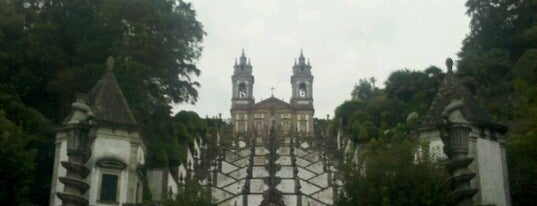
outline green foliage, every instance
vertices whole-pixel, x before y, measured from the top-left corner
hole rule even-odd
[[[537,2],[530,0],[517,1],[499,0],[490,0],[484,1],[468,0],[466,4],[468,9],[467,14],[471,17],[471,21],[470,25],[471,29],[470,33],[464,41],[462,49],[459,54],[460,60],[458,64],[459,69],[458,73],[463,77],[467,85],[477,94],[481,101],[499,120],[508,121],[512,119],[513,97],[514,93],[512,84],[513,78],[513,66],[527,49],[532,48],[537,48],[537,38],[533,35],[537,27]]]
[[[0,180],[0,202],[4,205],[30,205],[30,201],[29,197],[30,191],[30,186],[33,182],[33,178],[35,168],[33,164],[34,158],[36,153],[36,149],[27,149],[32,139],[32,136],[24,132],[22,128],[14,124],[6,118],[4,111],[0,110],[0,165],[3,165],[0,169],[0,176],[2,177]]]
[[[181,206],[185,205],[208,206],[213,206],[212,202],[212,198],[208,189],[200,185],[196,182],[186,182],[188,186],[179,188],[177,196],[173,199],[169,199],[162,205],[167,206]]]
[[[360,149],[360,156],[358,162],[350,163],[344,166],[345,182],[344,190],[346,194],[337,201],[336,205],[350,205],[354,206],[367,205],[388,205],[392,206],[401,205],[447,205],[449,189],[447,183],[448,175],[444,168],[440,163],[432,161],[427,152],[419,150],[419,148],[428,148],[428,145],[421,143],[414,139],[404,138],[393,138],[389,139],[381,138],[379,139],[373,139]]]
[[[35,202],[47,204],[50,190],[50,185],[54,151],[54,144],[51,132],[51,122],[42,116],[40,112],[23,104],[18,96],[10,93],[0,82],[0,122],[1,139],[0,146],[3,148],[0,155],[0,159],[2,183],[0,185],[9,187],[0,187],[0,194],[5,195],[0,197],[0,201],[4,205],[23,205]],[[12,187],[21,188],[13,191]],[[33,171],[42,171],[36,173]]]
[[[201,43],[204,34],[201,23],[196,20],[196,15],[190,4],[179,1],[162,0],[154,1],[145,0],[141,1],[54,1],[50,0],[40,1],[18,0],[14,1],[2,1],[0,12],[0,65],[2,74],[1,81],[6,82],[10,90],[17,91],[24,103],[40,111],[57,122],[66,116],[70,110],[69,105],[75,92],[87,92],[103,74],[105,57],[112,56],[116,58],[115,73],[119,83],[138,120],[149,117],[155,107],[162,105],[167,105],[172,102],[195,102],[197,98],[196,88],[199,84],[190,78],[200,74],[194,63],[201,53]]]
[[[413,129],[417,126],[423,116],[427,113],[429,105],[435,95],[444,75],[441,70],[436,67],[432,66],[422,71],[413,71],[406,69],[393,72],[385,83],[386,89],[381,89],[374,87],[373,80],[360,80],[360,84],[354,88],[353,93],[372,87],[372,93],[366,93],[373,95],[366,98],[361,97],[345,102],[336,108],[335,115],[335,119],[341,120],[341,126],[339,121],[334,121],[333,129],[341,127],[346,134],[355,142],[360,142],[368,140],[370,138],[376,138],[390,136],[394,133],[403,133],[397,135],[409,135]]]
[[[40,200],[40,198],[48,198],[48,191],[50,191],[50,181],[53,161],[49,161],[54,152],[54,146],[50,132],[51,126],[50,122],[46,119],[37,111],[24,105],[16,95],[9,94],[0,84],[0,127],[0,147],[2,148],[0,152],[0,164],[2,167],[0,170],[2,180],[0,191],[0,201],[4,205],[26,205]],[[34,171],[43,171],[38,173],[34,173]],[[19,188],[14,191],[13,188]]]
[[[513,205],[531,205],[533,202],[533,195],[537,193],[537,188],[535,187],[537,176],[537,163],[534,161],[537,156],[537,119],[534,114],[537,112],[537,50],[533,49],[526,52],[517,63],[514,69],[515,80],[513,84],[516,96],[514,105],[515,107],[513,115],[514,116],[508,138],[507,150],[512,201],[513,199]]]
[[[434,66],[430,66],[423,71],[414,71],[406,69],[392,72],[385,83],[385,91],[389,99],[390,98],[399,100],[407,104],[408,111],[415,111],[423,115],[428,109],[430,103],[434,97],[439,86],[444,76],[440,69]]]
[[[190,4],[182,1],[160,0],[142,0],[138,1],[122,0],[115,1],[16,0],[12,1],[0,1],[0,74],[0,103],[6,119],[21,130],[20,134],[31,136],[32,143],[25,143],[21,155],[26,151],[37,151],[35,158],[23,158],[21,164],[32,164],[39,173],[27,176],[27,181],[10,185],[19,187],[22,194],[29,194],[25,189],[33,182],[30,188],[33,200],[18,200],[22,205],[25,201],[40,205],[48,205],[51,173],[55,148],[50,125],[59,123],[72,110],[69,106],[76,92],[88,92],[104,72],[104,61],[109,56],[115,57],[116,63],[113,71],[138,122],[142,126],[143,136],[148,147],[148,165],[163,166],[178,164],[180,160],[178,153],[184,153],[184,147],[177,136],[185,133],[177,134],[176,121],[172,119],[170,103],[195,102],[197,98],[196,88],[200,85],[191,78],[201,73],[194,63],[201,53],[201,43],[205,34],[201,23],[197,21],[195,12]],[[7,172],[14,168],[2,167]]]
[[[207,122],[199,117],[198,114],[192,111],[185,111],[183,110],[176,114],[173,119],[178,122],[181,122],[189,133],[192,135],[201,137],[205,140],[207,139],[207,135],[208,129]]]
[[[353,100],[367,101],[369,100],[376,95],[379,91],[379,89],[375,86],[376,78],[372,77],[368,79],[360,79],[358,84],[354,86],[354,88],[351,94]]]
[[[145,203],[151,203],[152,201],[152,194],[150,189],[149,188],[147,180],[143,182],[143,193],[142,202]]]
[[[161,168],[169,166],[177,166],[182,162],[186,162],[186,153],[188,146],[193,150],[195,138],[200,138],[204,141],[211,143],[208,133],[208,127],[206,121],[198,116],[195,112],[189,111],[181,111],[171,118],[168,112],[167,114],[168,109],[162,109],[159,115],[153,115],[154,118],[149,120],[147,125],[145,127],[145,133],[151,135],[146,139],[149,139],[148,152],[148,156],[147,161],[150,168]]]

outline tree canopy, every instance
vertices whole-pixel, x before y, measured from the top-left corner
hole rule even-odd
[[[16,192],[18,199],[13,202],[6,196],[1,197],[0,202],[7,205],[31,203],[41,205],[48,205],[55,145],[50,125],[57,124],[72,110],[69,106],[78,92],[86,93],[104,73],[106,58],[112,55],[116,60],[113,72],[138,122],[142,127],[143,137],[149,149],[147,161],[149,165],[169,166],[180,162],[183,151],[193,132],[200,136],[207,130],[198,125],[194,129],[172,117],[170,103],[196,102],[198,82],[193,78],[201,73],[195,63],[201,53],[201,45],[205,32],[189,2],[168,0],[67,1],[63,0],[14,0],[0,2],[0,88],[0,102],[2,106],[1,127],[10,132],[2,134],[1,148],[10,148],[19,155],[11,157],[10,161],[16,159],[18,166],[2,161],[11,167],[2,167],[2,174],[10,174],[14,177],[6,180],[21,189],[17,191],[2,187],[0,193],[11,196]],[[24,182],[16,175],[26,175]],[[165,144],[167,149],[154,149]],[[10,142],[19,145],[11,147]]]

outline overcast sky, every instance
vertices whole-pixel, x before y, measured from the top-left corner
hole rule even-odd
[[[203,43],[203,53],[197,64],[202,72],[196,80],[200,82],[198,102],[194,105],[182,104],[173,106],[175,110],[191,110],[197,112],[201,117],[221,115],[228,119],[231,102],[231,78],[235,58],[240,56],[241,49],[245,49],[246,56],[250,58],[255,79],[254,94],[256,101],[270,97],[271,87],[275,87],[274,96],[289,101],[291,94],[290,78],[294,60],[303,48],[305,58],[310,58],[314,77],[313,92],[315,116],[325,118],[328,113],[332,117],[337,106],[350,98],[350,94],[355,84],[359,79],[373,77],[377,78],[377,86],[384,87],[384,82],[391,72],[404,68],[422,70],[431,65],[435,65],[445,70],[444,62],[447,56],[457,59],[456,54],[460,50],[464,37],[469,31],[469,17],[465,15],[464,0],[191,0],[194,8],[197,12],[197,19],[202,23],[207,34]]]

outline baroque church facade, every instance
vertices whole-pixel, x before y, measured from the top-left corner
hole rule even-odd
[[[313,76],[311,72],[312,68],[308,60],[307,64],[302,52],[292,68],[292,75],[290,79],[292,89],[292,93],[290,102],[285,102],[272,96],[269,98],[256,103],[254,97],[253,90],[255,79],[252,73],[253,68],[249,59],[248,62],[243,50],[238,62],[235,62],[232,80],[232,88],[231,121],[234,133],[243,133],[247,132],[262,133],[268,133],[270,129],[275,129],[283,134],[287,134],[293,132],[297,132],[304,136],[313,136],[314,128],[314,124],[313,120],[314,116],[313,97]]]
[[[334,165],[334,153],[328,145],[335,143],[325,136],[320,136],[314,127],[313,86],[313,77],[310,63],[306,61],[302,51],[292,67],[292,75],[290,79],[292,89],[291,102],[285,102],[273,96],[262,101],[256,103],[253,95],[254,77],[251,72],[253,68],[243,51],[238,62],[235,62],[232,78],[231,121],[232,132],[219,142],[224,145],[221,153],[210,170],[212,174],[208,184],[211,188],[211,193],[217,205],[300,205],[314,205],[323,206],[332,205],[337,194],[342,185],[341,181],[337,180],[337,165]]]

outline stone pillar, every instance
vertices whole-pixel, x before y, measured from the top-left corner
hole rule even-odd
[[[55,155],[53,171],[53,176],[51,186],[51,191],[49,199],[49,205],[58,205],[55,203],[56,197],[56,193],[57,183],[56,179],[58,175],[59,171],[58,172],[59,168],[60,161],[59,163],[60,158],[60,154],[61,150],[62,140],[56,139],[55,144]]]
[[[89,204],[88,200],[84,195],[89,188],[89,184],[85,182],[85,179],[89,174],[91,170],[84,165],[88,160],[91,155],[89,135],[90,126],[86,124],[74,124],[64,128],[69,134],[67,138],[67,151],[68,161],[62,161],[61,164],[67,171],[65,177],[59,177],[59,180],[65,185],[64,192],[57,193],[57,195],[62,201],[62,205],[67,206],[74,206],[87,205]]]
[[[138,147],[141,145],[137,142],[131,142],[130,145],[130,155],[129,162],[127,167],[128,173],[129,171],[128,180],[128,187],[129,189],[127,195],[127,202],[134,202],[134,204],[137,200],[137,183],[138,185],[137,176],[137,172],[138,166],[137,161],[138,151]]]
[[[85,194],[90,185],[84,181],[91,171],[85,164],[89,159],[91,155],[91,146],[93,143],[95,130],[90,124],[88,116],[91,113],[89,107],[87,106],[88,100],[86,96],[79,93],[76,98],[76,102],[72,103],[73,113],[70,121],[57,130],[60,132],[65,132],[67,135],[67,151],[68,161],[62,161],[61,163],[64,168],[66,168],[66,176],[58,178],[60,182],[64,184],[64,191],[55,194],[62,200],[62,205],[67,206],[73,206],[88,205],[89,203]]]
[[[449,195],[449,197],[452,201],[453,205],[458,206],[473,206],[473,201],[472,197],[476,194],[478,190],[471,188],[470,180],[474,178],[477,175],[468,169],[468,165],[473,161],[473,158],[468,157],[468,135],[471,129],[468,125],[457,123],[451,123],[444,126],[441,136],[442,141],[444,144],[444,153],[448,156],[449,160],[447,167],[447,169],[451,176],[450,181],[450,188],[452,191]]]

